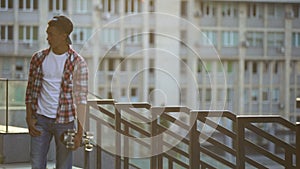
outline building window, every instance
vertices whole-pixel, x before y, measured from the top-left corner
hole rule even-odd
[[[1,35],[0,37],[0,41],[4,41],[13,40],[13,26],[7,26],[4,25],[0,26],[0,31]]]
[[[203,31],[201,36],[201,40],[203,45],[217,45],[217,32],[215,31]]]
[[[126,71],[127,65],[127,60],[125,59],[120,59],[120,63],[119,67],[121,68],[118,68],[122,71]]]
[[[92,32],[90,28],[75,28],[73,32],[72,33],[72,42],[75,43],[85,43],[91,36]]]
[[[107,29],[103,29],[101,32],[101,38],[100,38],[102,41],[102,43],[110,45],[113,44],[115,44],[120,41],[119,32],[120,32],[119,29],[115,28],[105,28]]]
[[[262,93],[262,101],[269,101],[269,90],[267,89],[261,89],[263,90]]]
[[[234,47],[238,45],[238,32],[230,31],[224,31],[223,34],[222,39],[223,37],[222,41],[223,43],[223,47]]]
[[[155,0],[149,0],[149,12],[155,12]]]
[[[294,32],[292,35],[292,46],[295,47],[300,47],[300,32]]]
[[[268,46],[271,47],[282,47],[284,44],[284,33],[278,32],[272,32],[268,33]]]
[[[233,3],[223,3],[222,6],[222,16],[225,17],[238,17],[238,11],[237,4]]]
[[[258,100],[258,89],[252,89],[251,98],[252,101],[257,102]]]
[[[23,42],[30,42],[38,40],[38,27],[36,26],[19,26],[19,40]]]
[[[212,17],[216,16],[216,5],[212,2],[203,2],[201,3],[200,4],[201,13],[203,16],[207,16]]]
[[[75,4],[75,8],[78,13],[84,13],[88,12],[89,6],[90,6],[89,2],[91,1],[87,0],[77,0],[73,3]]]
[[[279,102],[280,94],[280,90],[277,88],[276,88],[272,90],[272,101],[275,102]]]
[[[138,64],[139,64],[137,59],[132,59],[131,62],[131,71],[135,72],[136,71],[138,70]]]
[[[262,32],[247,32],[247,41],[249,45],[249,46],[254,47],[262,47],[263,45],[263,37],[264,37]]]
[[[212,92],[210,88],[208,88],[207,90],[206,88],[205,101],[210,102],[212,98]]]
[[[66,11],[67,9],[67,0],[49,0],[49,10],[53,12],[57,12]]]
[[[14,8],[13,7],[13,2],[15,1],[11,0],[0,0],[0,12],[2,10],[6,10]]]
[[[114,71],[115,69],[115,64],[116,60],[111,58],[109,59],[108,60],[108,70],[110,71]]]
[[[247,104],[249,103],[249,90],[250,89],[246,88],[244,90],[244,103]]]
[[[139,33],[139,30],[132,28],[128,28],[125,30],[126,36],[126,43],[129,44],[141,44],[142,40],[142,35],[137,34]]]
[[[273,72],[274,74],[278,74],[278,69],[279,63],[277,62],[274,63]]]
[[[135,13],[142,12],[142,5],[143,1],[139,0],[125,0],[125,12],[128,13]]]
[[[247,7],[247,14],[248,18],[262,18],[263,16],[264,11],[262,10],[264,9],[262,4],[256,3],[249,3],[249,5]]]
[[[285,13],[284,10],[284,6],[280,4],[271,3],[269,4],[268,5],[268,14],[269,18],[283,18]]]
[[[25,11],[30,11],[37,10],[38,8],[38,0],[19,0],[19,9]]]
[[[24,67],[24,60],[22,59],[18,59],[17,58],[16,63],[15,67],[16,65],[15,70],[18,72],[22,72]]]
[[[188,68],[187,63],[187,59],[182,59],[180,62],[180,73],[185,74],[187,71],[187,66]]]
[[[257,74],[258,72],[258,63],[256,62],[252,62],[252,72],[253,74]]]
[[[137,95],[137,88],[131,88],[131,95],[132,97],[136,97]]]
[[[102,0],[101,3],[102,1],[103,12],[106,13],[110,13],[114,14],[119,12],[119,0]]]
[[[180,9],[180,13],[182,17],[187,17],[187,10],[188,6],[187,1],[181,1]]]
[[[233,73],[234,67],[234,62],[232,61],[228,61],[227,64],[227,72],[229,73]]]
[[[292,8],[293,13],[293,17],[298,18],[300,18],[300,5],[298,4],[293,4],[293,10]]]
[[[155,43],[155,33],[153,32],[149,32],[149,43],[150,45],[154,45]]]

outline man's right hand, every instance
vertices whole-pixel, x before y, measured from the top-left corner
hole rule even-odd
[[[37,119],[30,117],[26,117],[27,127],[28,125],[29,134],[33,137],[39,136],[41,135],[41,131],[37,130],[36,126],[35,126],[37,122]]]

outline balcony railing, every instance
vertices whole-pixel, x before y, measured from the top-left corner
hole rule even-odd
[[[287,168],[292,169],[300,168],[300,123],[292,123],[279,116],[271,115],[250,116],[242,115],[237,115],[232,112],[225,110],[192,110],[187,107],[175,106],[154,107],[147,103],[118,103],[111,99],[89,99],[88,104],[87,122],[85,129],[94,133],[96,146],[93,152],[93,157],[88,159],[89,168],[105,168],[107,161],[103,156],[103,152],[110,155],[114,161],[113,168],[140,168],[159,169],[170,168],[196,169],[231,168],[235,169],[254,168]],[[20,127],[24,127],[25,121],[25,106],[24,102],[26,81],[17,81],[4,79],[0,79],[0,90],[2,95],[0,96],[1,114],[6,118],[1,118],[1,125],[6,126],[1,132],[11,133],[11,128]],[[19,116],[16,118],[10,117],[15,113],[23,113],[24,118]],[[16,119],[24,120],[20,122],[13,121]]]
[[[88,115],[89,119],[88,130],[96,133],[97,151],[97,162],[94,162],[95,168],[101,168],[101,163],[105,163],[101,157],[101,151],[104,150],[109,152],[115,156],[115,168],[129,168],[132,164],[138,168],[149,168],[154,169],[171,168],[189,168],[194,169],[201,168],[233,168],[240,169],[252,167],[257,168],[272,168],[277,167],[295,169],[300,167],[300,125],[291,123],[280,116],[274,116],[270,115],[266,116],[238,116],[229,111],[223,110],[218,111],[192,110],[186,107],[152,107],[147,103],[116,103],[112,100],[95,100],[89,102],[89,111]],[[145,161],[143,164],[136,162],[136,158],[141,158]]]

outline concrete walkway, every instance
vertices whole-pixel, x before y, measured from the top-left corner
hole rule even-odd
[[[31,169],[31,165],[28,163],[15,163],[11,164],[0,164],[0,169]],[[47,169],[55,169],[55,163],[52,162],[48,162],[47,167]],[[80,169],[82,168],[74,167],[71,169]]]

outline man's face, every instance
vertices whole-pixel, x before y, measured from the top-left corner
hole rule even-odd
[[[66,40],[67,36],[66,33],[64,33],[55,27],[54,26],[50,26],[49,28],[49,25],[46,32],[47,34],[47,39],[49,44],[51,48],[56,48],[62,45],[65,45],[66,44]]]

